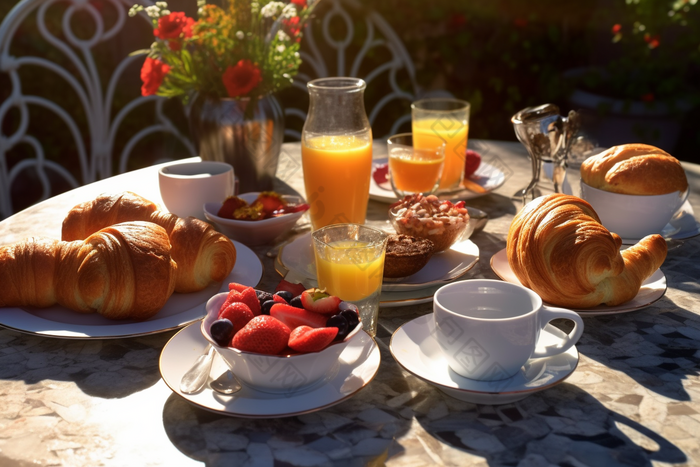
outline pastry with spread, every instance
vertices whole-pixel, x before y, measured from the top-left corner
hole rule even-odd
[[[410,276],[418,272],[425,266],[432,256],[434,251],[434,243],[430,240],[401,234],[389,235],[386,248],[383,277],[386,278],[398,278]]]

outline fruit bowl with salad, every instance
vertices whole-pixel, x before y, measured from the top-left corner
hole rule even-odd
[[[235,240],[250,246],[263,245],[286,233],[293,228],[297,221],[309,207],[301,197],[293,195],[284,195],[270,191],[268,192],[250,192],[227,198],[221,202],[213,202],[205,203],[203,207],[205,216],[222,233]]]
[[[332,373],[341,354],[348,344],[362,329],[356,306],[318,289],[307,289],[295,296],[292,292],[282,291],[271,293],[235,283],[230,283],[229,291],[213,296],[206,305],[207,314],[201,325],[202,334],[209,341],[239,380],[244,384],[264,392],[279,393],[291,392],[310,386]]]

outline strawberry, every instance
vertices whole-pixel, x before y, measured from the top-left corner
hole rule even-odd
[[[290,348],[298,352],[304,353],[313,352],[317,352],[327,347],[335,338],[339,329],[335,327],[329,327],[313,328],[306,326],[300,326],[292,330],[290,334],[288,344]]]
[[[273,294],[273,301],[277,303],[286,304],[288,304],[287,300],[283,297],[279,295],[275,294]]]
[[[234,290],[238,292],[241,292],[247,288],[249,286],[242,285],[244,284],[234,283],[229,283],[229,287],[228,285],[229,291],[230,291]]]
[[[217,216],[230,219],[234,219],[234,212],[241,207],[246,206],[247,202],[241,198],[234,196],[226,198],[222,206],[217,213]]]
[[[338,305],[342,302],[340,298],[329,294],[324,290],[316,288],[304,290],[301,295],[301,301],[304,309],[317,313],[332,315],[338,311]]]
[[[291,329],[304,325],[314,328],[326,327],[327,316],[292,306],[287,304],[278,303],[273,305],[270,311],[270,315],[278,319],[287,325]]]
[[[261,314],[261,307],[260,302],[255,291],[252,287],[248,287],[239,293],[240,297],[240,301],[248,306],[254,315],[256,316]]]
[[[239,331],[235,334],[231,342],[231,346],[239,350],[269,355],[276,355],[287,347],[291,330],[282,322],[268,315],[261,315],[253,318]]]
[[[477,152],[473,150],[466,150],[465,159],[464,178],[467,178],[476,172],[481,163],[481,155]]]
[[[309,209],[311,207],[305,203],[301,203],[299,204],[287,204],[272,212],[272,217],[278,217],[286,214],[299,212],[303,212]]]
[[[270,191],[266,191],[260,193],[257,198],[252,204],[251,206],[260,207],[262,211],[265,215],[265,217],[271,217],[273,212],[281,208],[287,204],[278,193]]]
[[[254,318],[254,314],[246,304],[239,302],[232,302],[220,311],[218,318],[221,319],[227,319],[233,324],[233,334],[237,333],[240,330],[251,320]]]
[[[275,292],[283,291],[287,291],[291,292],[293,297],[298,296],[307,289],[303,284],[299,283],[292,283],[287,281],[283,279],[278,284],[275,290]]]

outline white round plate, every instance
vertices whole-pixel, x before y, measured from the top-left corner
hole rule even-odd
[[[483,196],[500,187],[505,181],[505,174],[500,170],[494,166],[482,161],[478,169],[470,178],[471,181],[479,185],[484,189],[483,193],[472,191],[467,188],[439,196],[440,199],[454,199],[467,200]],[[398,200],[397,196],[394,193],[389,182],[378,185],[372,176],[370,182],[370,199],[386,203],[392,203]],[[388,159],[385,157],[374,159],[373,162],[372,174],[376,170],[377,166],[387,163]]]
[[[10,307],[0,309],[0,325],[19,331],[48,337],[90,339],[97,339],[130,337],[157,333],[179,328],[205,316],[205,305],[209,298],[220,292],[227,292],[229,282],[235,282],[255,287],[263,275],[263,266],[260,260],[252,250],[239,242],[233,241],[236,251],[236,263],[230,275],[220,284],[212,285],[198,292],[186,294],[174,293],[156,315],[145,321],[125,320],[110,320],[96,313],[85,314],[76,312],[57,305],[48,308]]]
[[[380,362],[380,353],[376,343],[364,330],[358,335],[359,339],[353,339],[340,356],[336,371],[320,383],[300,391],[282,394],[276,394],[258,391],[245,385],[240,391],[229,396],[222,395],[211,390],[207,384],[202,391],[195,394],[184,394],[180,392],[179,385],[182,377],[200,355],[204,353],[208,343],[202,335],[199,323],[192,323],[172,337],[161,353],[159,364],[161,375],[172,391],[199,407],[219,414],[250,418],[275,418],[299,415],[323,409],[339,403],[351,397],[371,382],[378,370]],[[217,354],[211,376],[216,379],[225,369],[224,364]]]
[[[455,398],[472,403],[492,405],[512,403],[562,382],[577,368],[579,355],[575,345],[562,354],[545,358],[528,360],[519,373],[507,379],[498,381],[480,381],[468,379],[457,374],[450,369],[435,338],[433,314],[431,313],[408,322],[395,331],[391,338],[390,349],[393,357],[404,369]],[[556,345],[564,335],[562,331],[548,324],[542,331],[540,338],[544,345]]]
[[[578,313],[583,317],[588,317],[602,315],[624,313],[639,310],[647,307],[663,297],[667,288],[666,277],[659,268],[652,275],[643,282],[639,292],[632,300],[623,304],[615,306],[600,305],[595,307],[584,309],[580,309],[568,308]],[[520,285],[521,283],[511,268],[508,262],[506,248],[491,256],[491,267],[495,274],[504,281]]]
[[[417,273],[408,277],[397,279],[384,279],[380,301],[384,301],[386,292],[405,292],[433,287],[437,285],[443,285],[448,282],[459,278],[475,266],[479,258],[479,247],[470,240],[465,240],[454,245],[449,249],[432,256],[426,265]],[[311,233],[306,233],[297,237],[280,248],[275,264],[279,273],[284,276],[291,270],[305,282],[316,284],[315,258],[311,241]]]

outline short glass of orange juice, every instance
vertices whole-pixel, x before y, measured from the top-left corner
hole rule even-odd
[[[334,224],[312,232],[318,285],[329,293],[357,306],[364,330],[373,337],[376,335],[379,303],[383,279],[385,252],[388,236],[385,232],[361,224]]]
[[[469,128],[470,104],[462,100],[451,98],[427,98],[412,103],[412,127],[414,148],[429,148],[434,147],[435,135],[445,143],[445,161],[442,175],[438,190],[440,192],[459,190],[463,179]]]
[[[413,142],[413,136],[410,132],[389,137],[387,141],[389,176],[392,188],[399,198],[417,193],[432,194],[439,186],[445,159],[445,144],[440,137],[433,135],[422,135],[425,143],[431,142],[430,147],[415,148]]]

